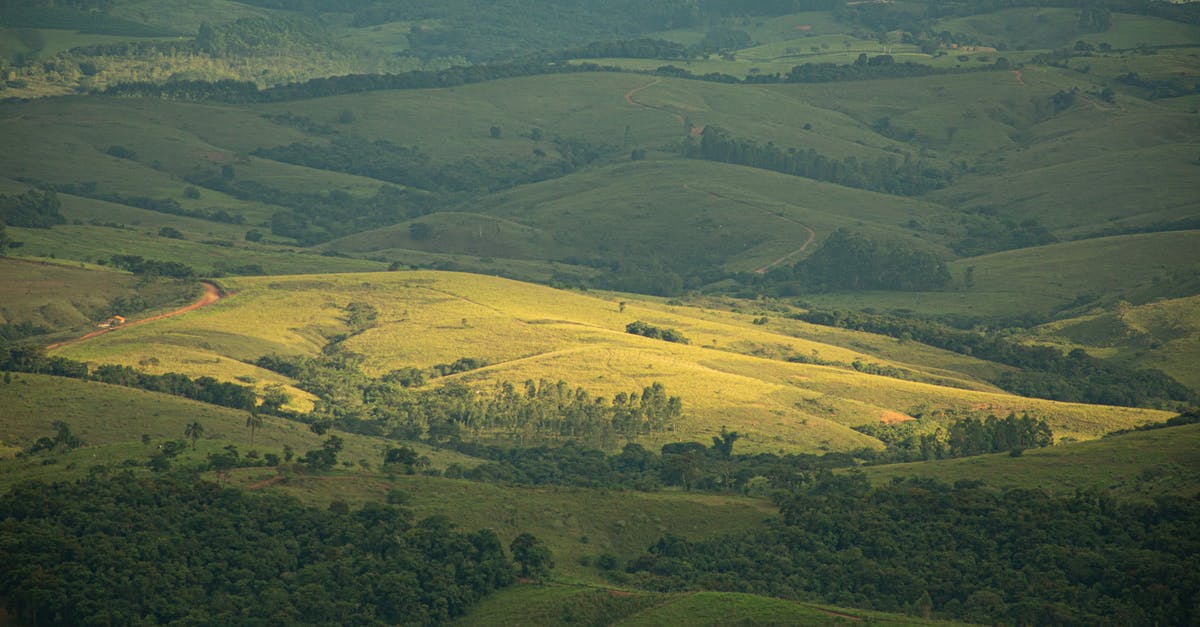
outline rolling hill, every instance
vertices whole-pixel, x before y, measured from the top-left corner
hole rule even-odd
[[[988,2],[780,2],[773,0],[339,0],[10,0],[0,6],[0,375],[0,519],[37,539],[20,565],[0,564],[0,621],[141,622],[178,614],[179,599],[207,599],[288,624],[289,594],[320,612],[341,611],[325,585],[369,573],[360,598],[458,586],[453,600],[429,601],[429,621],[465,624],[933,624],[935,618],[1015,624],[1184,623],[1196,594],[1198,431],[1188,405],[1200,397],[1199,63],[1200,4],[1123,0],[1000,9]],[[115,589],[84,574],[154,570],[75,563],[84,550],[114,542],[120,562],[166,547],[153,525],[124,535],[41,506],[70,488],[86,510],[91,493],[180,506],[202,492],[236,508],[294,512],[273,529],[339,528],[305,567],[281,549],[185,582],[167,577],[112,604],[83,603],[77,591]],[[378,564],[416,545],[446,550],[379,575]],[[487,582],[447,569],[451,556],[489,559]],[[133,322],[73,343],[116,313]],[[279,563],[279,573],[252,581],[262,565]],[[155,387],[241,410],[140,389]],[[379,549],[370,566],[347,557]]]
[[[345,307],[352,302],[370,303],[379,313],[376,325],[341,342],[345,350],[362,355],[362,370],[375,377],[405,367],[428,368],[468,357],[487,365],[447,378],[483,388],[551,376],[605,397],[660,382],[685,401],[686,417],[669,433],[657,434],[651,440],[706,439],[725,425],[740,432],[749,448],[792,451],[849,450],[879,444],[849,428],[931,409],[985,409],[1000,414],[1025,411],[1047,418],[1058,435],[1090,439],[1113,429],[1164,419],[1167,414],[1148,410],[1073,405],[1005,395],[967,374],[927,371],[917,363],[887,360],[822,341],[820,327],[810,326],[798,332],[751,324],[745,314],[692,315],[690,309],[621,297],[599,297],[475,275],[432,272],[401,272],[354,275],[242,278],[222,283],[235,295],[192,314],[115,332],[60,349],[55,354],[96,363],[140,364],[152,372],[177,371],[229,380],[244,376],[259,385],[294,382],[253,364],[264,355],[316,355],[334,334],[345,333]],[[625,325],[638,320],[678,330],[694,342],[686,346],[624,333]],[[903,379],[865,374],[850,366],[856,361],[894,368]],[[788,362],[786,357],[818,355],[821,365]],[[312,396],[292,388],[297,408]]]

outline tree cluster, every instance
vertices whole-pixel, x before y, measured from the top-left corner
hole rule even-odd
[[[670,328],[658,327],[639,320],[628,324],[625,329],[627,333],[641,336],[653,339],[658,339],[669,342],[684,344],[690,344],[689,340],[681,333],[677,329]]]
[[[814,149],[782,148],[770,142],[764,145],[752,140],[736,138],[723,129],[710,125],[705,127],[698,145],[694,145],[686,151],[688,156],[707,160],[746,166],[830,182],[851,187],[901,195],[919,195],[946,186],[952,179],[952,173],[938,169],[920,159],[913,160],[907,153],[901,162],[892,157],[881,157],[874,162],[862,161],[852,155],[839,160],[819,154]]]
[[[66,222],[65,217],[60,213],[61,203],[53,190],[31,189],[21,194],[11,195],[0,194],[0,222],[9,226],[32,228],[49,228]]]
[[[240,180],[213,170],[207,170],[193,173],[184,178],[192,184],[223,192],[242,200],[257,201],[276,206],[280,209],[271,216],[270,229],[274,235],[295,239],[306,246],[350,234],[395,223],[428,213],[441,201],[433,195],[398,188],[392,185],[382,185],[374,195],[364,198],[339,190],[324,192],[307,192],[283,189],[252,180]]]
[[[982,419],[969,415],[951,423],[946,427],[929,427],[916,421],[893,424],[875,423],[854,427],[857,431],[876,438],[888,445],[887,453],[876,458],[873,463],[888,463],[960,457],[1046,447],[1053,445],[1053,432],[1045,420],[1032,417],[1025,413],[1018,417],[1014,412],[1003,418],[990,415]]]
[[[158,198],[110,193],[98,192],[94,183],[54,184],[53,189],[61,192],[130,206],[156,212],[229,224],[243,224],[245,220],[244,216],[230,210],[219,208],[197,209],[186,209],[174,198]]]
[[[486,595],[515,581],[516,569],[506,556],[500,538],[489,529],[464,534],[443,516],[413,522],[405,510],[373,503],[360,509],[334,508],[326,511],[300,505],[293,499],[269,495],[246,495],[208,483],[169,477],[142,480],[123,474],[109,479],[94,478],[76,483],[22,484],[0,499],[3,532],[0,536],[0,596],[18,622],[43,625],[178,623],[203,624],[438,624],[460,615]]]
[[[212,377],[204,376],[193,378],[177,373],[167,373],[160,375],[152,375],[127,366],[107,364],[90,369],[87,363],[60,357],[46,357],[43,346],[32,344],[0,344],[0,371],[35,373],[94,381],[180,396],[207,403],[252,411],[256,410],[257,398],[253,387],[218,381]]]
[[[579,386],[573,388],[563,381],[529,380],[521,387],[505,382],[491,388],[473,389],[455,380],[431,391],[410,389],[429,378],[444,376],[480,363],[468,357],[428,371],[402,368],[375,379],[362,374],[357,357],[338,350],[315,358],[263,356],[255,364],[296,379],[298,387],[316,395],[319,400],[309,419],[315,423],[334,426],[347,431],[408,439],[426,438],[435,443],[455,442],[465,437],[506,439],[526,443],[549,440],[578,439],[606,448],[615,445],[618,438],[631,439],[668,430],[683,413],[681,398],[668,395],[659,382],[630,393],[618,393],[611,399],[591,395]]]
[[[254,155],[282,162],[370,177],[410,187],[443,193],[483,193],[564,176],[599,159],[610,151],[585,141],[559,138],[553,140],[560,155],[558,159],[533,158],[523,161],[470,157],[450,163],[434,164],[419,148],[402,146],[385,140],[370,140],[353,136],[339,136],[324,144],[305,142],[255,150]]]
[[[180,262],[172,261],[163,261],[143,258],[139,255],[113,255],[110,260],[113,266],[130,272],[137,275],[153,277],[166,277],[184,280],[190,280],[196,277],[194,269]]]

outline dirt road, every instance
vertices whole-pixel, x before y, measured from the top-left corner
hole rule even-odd
[[[629,105],[667,113],[673,115],[681,125],[686,125],[687,121],[685,116],[668,108],[648,104],[635,100],[634,96],[641,91],[653,86],[661,83],[663,79],[657,79],[645,85],[629,90],[624,94],[624,98]],[[699,136],[704,130],[704,126],[695,126],[690,129],[691,136]]]
[[[703,193],[735,203],[747,206],[800,226],[807,232],[807,238],[800,247],[773,261],[753,271],[757,274],[764,274],[770,269],[806,251],[815,238],[815,232],[811,227],[783,214],[753,202],[725,195],[714,191],[694,189],[690,184],[684,183],[681,188],[690,191],[697,191]]]
[[[103,334],[138,325],[175,316],[195,310],[213,303],[224,297],[219,287],[211,282],[202,282],[205,292],[199,300],[179,309],[138,320],[130,321],[118,326],[96,330],[86,334],[79,338],[49,345],[46,349],[48,352],[61,347],[77,343]]]

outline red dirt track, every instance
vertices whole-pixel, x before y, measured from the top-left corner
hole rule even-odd
[[[664,112],[673,115],[682,126],[687,123],[685,116],[667,108],[651,105],[637,101],[633,98],[637,93],[648,88],[661,83],[663,79],[657,79],[645,85],[629,90],[624,94],[624,98],[629,105]],[[697,137],[704,131],[704,126],[695,126],[690,129],[691,136]]]
[[[77,343],[103,334],[138,325],[175,316],[192,311],[211,304],[224,297],[221,291],[215,284],[208,282],[201,282],[205,289],[204,295],[198,300],[184,307],[172,311],[142,319],[131,321],[121,325],[104,329],[99,329],[86,334],[76,339],[52,344],[46,347],[47,352],[61,347]]]

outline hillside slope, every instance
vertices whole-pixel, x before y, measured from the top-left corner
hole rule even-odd
[[[429,382],[432,387],[459,380],[475,387],[542,379],[561,380],[602,396],[635,391],[658,381],[684,400],[685,416],[671,433],[654,434],[650,441],[705,440],[725,426],[739,431],[750,449],[794,451],[847,450],[880,444],[849,427],[937,409],[985,409],[1000,414],[1023,410],[1046,419],[1060,436],[1091,438],[1113,429],[1164,419],[1168,414],[1151,410],[1089,406],[1022,398],[997,392],[967,375],[925,371],[921,364],[887,360],[820,341],[776,333],[735,314],[693,315],[688,309],[631,299],[601,298],[495,278],[441,272],[399,272],[362,275],[244,278],[225,282],[236,295],[190,314],[116,332],[58,350],[56,354],[97,363],[149,364],[152,372],[174,370],[228,380],[241,376],[262,384],[291,380],[249,363],[264,355],[315,355],[335,334],[344,333],[345,307],[352,302],[370,303],[379,313],[375,325],[343,341],[343,349],[363,356],[362,369],[374,377],[402,367],[426,368],[467,357],[485,363],[484,367]],[[693,344],[670,343],[625,333],[625,325],[638,320],[682,332]],[[851,366],[854,361],[892,368],[907,380],[866,374]],[[820,365],[784,361],[793,356],[819,356]],[[299,407],[311,396],[293,390]]]

